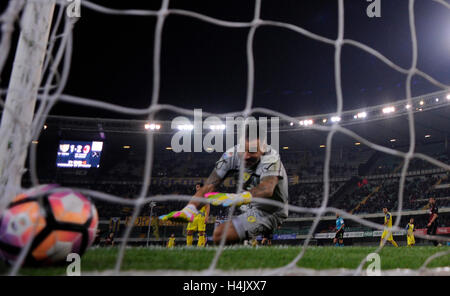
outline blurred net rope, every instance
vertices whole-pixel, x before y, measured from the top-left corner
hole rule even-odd
[[[253,39],[258,28],[269,26],[287,29],[317,41],[335,47],[334,68],[337,108],[335,115],[339,117],[343,114],[343,97],[341,81],[341,50],[344,45],[354,46],[372,55],[390,67],[401,73],[406,75],[406,101],[411,104],[411,79],[416,74],[443,90],[449,90],[450,86],[443,84],[417,68],[417,41],[415,29],[414,0],[409,0],[409,23],[412,47],[412,57],[410,69],[402,68],[377,51],[359,42],[344,38],[344,0],[338,0],[337,39],[330,39],[313,33],[301,27],[287,23],[260,19],[262,0],[255,0],[253,20],[249,22],[226,21],[191,11],[169,8],[169,0],[162,0],[160,10],[122,10],[109,8],[84,0],[80,1],[83,8],[106,14],[156,18],[153,58],[153,85],[150,103],[147,108],[139,109],[112,104],[92,99],[72,96],[63,92],[69,76],[73,45],[73,29],[77,19],[66,16],[65,8],[70,4],[66,1],[46,0],[12,0],[0,17],[1,30],[0,51],[0,74],[10,53],[12,35],[16,21],[22,26],[26,20],[26,14],[22,14],[23,10],[37,11],[44,6],[49,7],[57,5],[59,8],[49,34],[49,41],[46,47],[42,70],[46,77],[36,85],[30,85],[28,90],[33,89],[37,92],[39,107],[35,110],[31,124],[23,120],[23,114],[15,108],[8,108],[4,97],[10,92],[17,91],[21,93],[24,89],[13,89],[1,90],[0,104],[3,110],[2,118],[6,114],[12,118],[7,133],[3,128],[0,142],[4,147],[8,135],[18,141],[2,166],[0,181],[0,211],[4,210],[14,195],[22,190],[20,184],[7,182],[10,175],[18,176],[19,180],[23,170],[23,163],[19,169],[15,163],[28,153],[30,174],[33,186],[37,186],[39,181],[36,171],[36,146],[28,144],[34,139],[38,139],[45,120],[51,109],[58,101],[73,104],[93,107],[130,115],[147,115],[150,122],[158,111],[167,110],[186,115],[193,115],[193,111],[185,108],[159,103],[161,46],[163,26],[167,17],[173,15],[188,17],[218,26],[230,28],[248,28],[246,49],[247,63],[247,81],[246,104],[244,110],[222,114],[213,114],[204,112],[204,116],[242,116],[246,118],[255,113],[260,113],[279,117],[282,121],[295,122],[296,118],[265,108],[253,108],[253,98],[255,69],[253,53]],[[330,126],[310,125],[308,129],[328,132],[323,175],[323,197],[320,208],[307,208],[289,205],[289,211],[299,213],[311,213],[315,215],[311,228],[297,256],[286,266],[274,269],[225,272],[217,269],[217,263],[225,248],[224,238],[218,247],[208,269],[198,272],[199,275],[242,274],[277,275],[364,275],[363,267],[368,258],[363,259],[355,270],[338,269],[321,271],[300,268],[296,265],[303,257],[323,215],[328,212],[339,212],[342,217],[379,230],[383,230],[383,226],[350,214],[344,211],[328,206],[330,187],[330,162],[333,136],[337,133],[342,133],[375,150],[404,159],[399,182],[397,217],[391,231],[400,231],[399,223],[401,218],[405,180],[410,161],[414,158],[421,159],[445,170],[450,170],[449,165],[423,154],[415,152],[415,133],[413,112],[411,107],[407,113],[408,118],[410,141],[408,153],[403,152],[373,143],[344,127],[337,122]],[[94,199],[135,207],[131,221],[136,219],[142,206],[153,201],[189,201],[192,197],[179,195],[147,196],[152,175],[153,153],[153,133],[147,133],[145,167],[141,190],[138,199],[131,200],[97,191],[76,188]],[[130,222],[125,231],[114,270],[91,274],[126,274],[191,275],[192,271],[154,271],[150,272],[136,271],[121,271],[127,241],[133,226]],[[450,274],[449,268],[427,269],[428,263],[437,258],[448,255],[450,251],[444,251],[429,257],[419,270],[410,270],[382,271],[387,275],[408,275],[413,274],[434,275]],[[29,245],[21,253],[20,258],[11,269],[10,275],[17,275]],[[449,242],[450,238],[417,234],[417,238],[438,239]],[[429,0],[441,4],[443,8],[450,9],[450,4],[442,0]],[[254,202],[277,204],[268,200],[254,199]],[[241,167],[239,180],[243,179],[243,167]],[[238,185],[238,191],[242,190],[243,185],[241,180]],[[233,215],[234,207],[229,212],[229,218]],[[375,252],[378,253],[382,249],[381,245]]]

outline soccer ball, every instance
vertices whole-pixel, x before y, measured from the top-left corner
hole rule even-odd
[[[12,264],[16,261],[22,249],[33,239],[24,263],[28,265],[50,265],[65,262],[69,253],[76,253],[81,256],[94,241],[98,224],[98,213],[93,203],[80,193],[69,189],[51,193],[48,191],[59,186],[55,184],[48,184],[36,187],[16,196],[0,218],[0,258]]]

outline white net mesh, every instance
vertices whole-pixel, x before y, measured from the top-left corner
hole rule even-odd
[[[269,109],[253,107],[255,72],[253,49],[254,38],[258,28],[270,26],[284,28],[335,48],[334,69],[337,108],[334,114],[340,118],[343,114],[343,95],[341,79],[341,52],[344,45],[356,47],[375,57],[393,69],[406,75],[406,104],[412,104],[411,83],[413,75],[419,75],[437,87],[446,90],[450,88],[417,68],[418,57],[414,10],[415,0],[409,0],[409,21],[412,49],[412,57],[409,68],[400,67],[379,52],[357,41],[344,38],[344,0],[338,0],[337,38],[333,40],[313,33],[301,27],[292,24],[262,19],[260,17],[262,0],[255,0],[253,20],[249,22],[239,22],[223,20],[187,10],[169,8],[169,0],[163,0],[159,10],[122,10],[105,7],[86,0],[81,0],[82,8],[110,15],[123,15],[156,18],[153,46],[153,85],[151,99],[147,108],[140,109],[121,106],[92,99],[67,95],[64,91],[70,71],[73,31],[76,18],[71,18],[64,14],[67,1],[56,1],[56,5],[63,7],[55,15],[43,66],[42,73],[46,73],[46,79],[40,82],[37,97],[40,106],[36,111],[31,125],[22,122],[21,113],[16,110],[3,109],[3,114],[9,113],[13,119],[10,124],[15,125],[16,137],[20,135],[21,145],[15,146],[13,154],[8,156],[9,161],[4,166],[1,178],[2,210],[12,197],[11,192],[20,192],[21,188],[16,183],[15,187],[6,181],[11,174],[20,174],[21,170],[13,165],[17,155],[26,152],[32,139],[37,139],[52,107],[58,102],[93,107],[129,115],[141,116],[146,115],[151,122],[158,111],[166,110],[181,114],[192,116],[194,111],[173,105],[164,105],[159,103],[161,68],[161,44],[164,24],[168,16],[183,16],[226,28],[248,28],[246,50],[248,77],[245,109],[230,113],[213,115],[222,117],[229,116],[249,116],[258,113],[279,117],[282,121],[297,122],[298,119]],[[298,268],[297,264],[303,257],[322,217],[328,212],[337,212],[344,218],[378,230],[383,230],[383,226],[336,208],[329,207],[330,185],[330,163],[333,137],[338,133],[342,133],[375,150],[404,159],[399,181],[397,216],[392,231],[400,231],[404,228],[398,226],[402,215],[405,180],[410,162],[414,158],[421,159],[447,171],[450,170],[449,165],[426,155],[415,152],[415,136],[414,113],[413,109],[408,109],[407,114],[408,118],[410,142],[408,151],[404,152],[380,145],[369,141],[337,122],[328,126],[313,124],[308,129],[327,132],[323,177],[323,198],[319,208],[308,208],[289,205],[289,212],[294,213],[310,213],[315,215],[312,225],[298,255],[288,264],[282,268],[272,269],[225,272],[217,269],[217,263],[224,250],[225,240],[216,248],[215,255],[208,269],[198,273],[204,275],[224,274],[298,275],[363,274],[364,259],[356,270],[336,270],[320,271]],[[138,199],[130,200],[97,191],[78,189],[93,198],[111,203],[134,206],[131,221],[135,220],[143,206],[153,201],[190,201],[192,196],[167,195],[148,197],[148,191],[151,181],[154,150],[154,139],[152,133],[147,133],[146,160],[141,189]],[[26,5],[45,3],[52,6],[52,1],[18,1],[10,1],[0,19],[2,30],[0,49],[0,73],[2,72],[6,61],[10,54],[11,40],[15,22],[20,19],[21,13]],[[429,258],[419,270],[408,270],[387,272],[384,274],[449,274],[449,269],[427,269],[426,267],[431,260],[450,253],[447,251],[436,254]],[[124,233],[114,270],[95,274],[118,274],[121,270],[127,243],[132,227],[131,222]],[[29,151],[30,163],[30,174],[33,186],[37,186],[39,181],[36,171],[36,149],[32,144]],[[170,275],[193,274],[179,271],[156,271],[145,274]],[[417,234],[419,238],[450,241],[449,237],[423,235]],[[21,258],[11,270],[11,274],[17,274],[27,248],[25,248]],[[14,89],[2,90],[0,105],[5,108],[5,95]],[[432,0],[442,5],[442,9],[450,9],[450,4],[442,0]],[[258,201],[264,203],[276,203],[268,200]],[[238,192],[242,189],[243,184],[239,183]],[[142,272],[128,272],[132,274],[142,274]],[[230,218],[234,211],[233,207],[230,212]],[[243,176],[243,167],[239,173]],[[374,252],[379,252],[382,246]],[[214,114],[204,113],[205,116]],[[28,131],[22,133],[16,131]]]

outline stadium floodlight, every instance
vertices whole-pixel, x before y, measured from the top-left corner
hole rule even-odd
[[[435,101],[438,102],[439,102],[439,98],[436,98]]]
[[[396,139],[390,139],[390,142],[396,142]]]
[[[295,124],[292,122],[290,122],[290,126],[293,126]]]
[[[432,136],[428,134],[429,135],[425,135],[425,138],[430,138]]]
[[[365,118],[367,117],[367,113],[365,112],[360,112],[355,115],[354,116],[355,119],[360,119]]]
[[[37,144],[40,143],[36,140],[33,140],[32,143],[33,144]]]
[[[172,147],[169,146],[169,147],[164,148],[167,150],[172,150]]]
[[[285,146],[281,148],[284,150],[288,150],[290,148],[286,146]]]
[[[126,145],[122,147],[124,148],[122,149],[129,149],[132,147],[128,145]]]
[[[322,148],[325,148],[327,146],[323,144],[318,147]]]
[[[162,127],[161,126],[160,124],[149,123],[147,123],[144,125],[145,129],[150,130],[148,129],[153,130],[158,130]]]
[[[388,106],[390,107],[386,107],[382,109],[382,112],[385,114],[387,114],[395,112],[395,107],[393,106]]]
[[[340,122],[341,120],[342,119],[338,116],[333,116],[330,118],[331,122]]]
[[[326,123],[328,121],[327,118],[325,118],[321,121],[324,123]]]
[[[419,103],[421,106],[424,105],[424,101],[422,99]]]
[[[298,121],[300,122],[298,123],[302,126],[308,126],[313,124],[314,123],[313,120],[309,119],[305,120]]]
[[[446,97],[447,100],[450,100],[450,95],[449,93]]]
[[[184,125],[179,125],[178,124],[177,129],[181,131],[182,130],[189,131],[194,129],[192,128],[194,128],[192,124],[182,124]]]
[[[150,236],[151,225],[152,223],[151,224],[153,213],[153,209],[156,205],[156,202],[152,201],[149,205],[150,207],[150,211],[148,227],[147,236],[147,247],[149,246]]]
[[[48,127],[46,124],[44,124],[43,128],[45,131]]]
[[[412,105],[408,104],[404,107],[407,109],[411,108],[411,106]]]
[[[355,145],[358,146],[362,144],[360,142],[356,142]]]

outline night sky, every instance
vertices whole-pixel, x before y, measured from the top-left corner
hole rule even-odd
[[[237,29],[221,27],[183,16],[171,15],[166,19],[162,38],[161,88],[159,104],[171,104],[191,109],[201,108],[205,111],[220,113],[242,110],[245,105],[247,79],[246,46],[248,28]],[[151,101],[153,45],[156,17],[147,17],[104,15],[82,6],[81,16],[74,29],[74,48],[70,78],[64,93],[137,108],[147,107]],[[286,29],[264,26],[257,29],[254,44],[255,64],[256,68],[254,106],[270,108],[294,116],[328,113],[336,110],[336,97],[334,77],[334,47],[308,38]],[[372,47],[400,66],[408,68],[411,62],[411,41],[409,29],[407,0],[381,0],[381,18],[369,18],[366,14],[367,0],[345,0],[345,38],[356,40]],[[405,98],[406,75],[397,72],[363,50],[347,45],[342,50],[342,69],[344,100],[344,110],[376,105]],[[419,53],[418,68],[444,83],[450,84],[450,10],[431,0],[418,0],[415,7]],[[261,18],[268,20],[274,20],[298,25],[312,32],[333,39],[337,37],[337,1],[263,0]],[[209,16],[232,21],[250,21],[253,17],[254,1],[242,0],[172,0],[169,7],[195,11]],[[51,112],[56,115],[89,116],[115,118],[137,118],[88,108],[59,103]],[[134,9],[158,9],[161,1],[102,1],[93,1],[108,7]],[[416,75],[413,81],[413,96],[440,90]],[[8,76],[6,70],[2,75],[2,89],[7,86]],[[161,111],[156,118],[167,119],[170,114]]]

